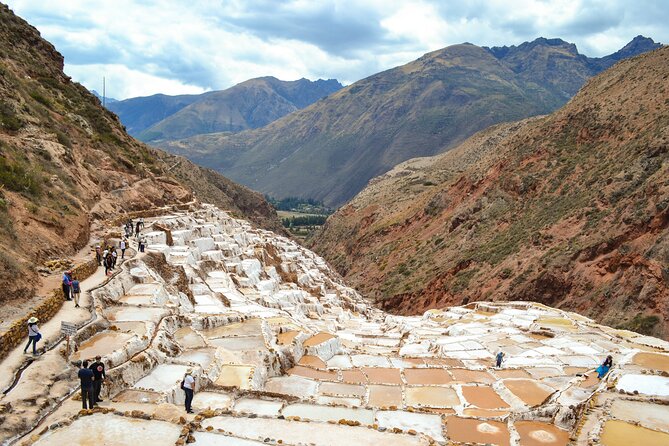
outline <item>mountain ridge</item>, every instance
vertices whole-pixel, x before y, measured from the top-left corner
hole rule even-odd
[[[231,135],[219,133],[200,135],[180,140],[159,142],[159,146],[213,168],[250,187],[273,196],[297,196],[321,200],[331,207],[341,205],[360,191],[371,178],[389,170],[398,163],[419,156],[429,156],[449,149],[477,131],[494,124],[548,113],[563,105],[590,76],[593,69],[571,43],[539,39],[523,48],[531,48],[530,52],[513,47],[505,51],[504,59],[496,58],[493,51],[470,44],[455,45],[428,53],[414,61],[367,77],[308,107],[286,116],[264,127]],[[609,60],[598,62],[601,66],[615,62]]]

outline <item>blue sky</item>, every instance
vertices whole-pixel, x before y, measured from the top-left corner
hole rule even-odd
[[[609,0],[605,1],[545,0],[502,1],[498,0],[421,0],[405,1],[383,0],[189,0],[113,0],[8,0],[9,7],[39,30],[64,55],[66,73],[90,89],[101,90],[103,75],[107,80],[107,95],[121,99],[158,93],[173,94],[198,93],[226,88],[253,77],[272,75],[284,80],[336,78],[347,84],[377,72],[409,62],[425,53],[456,43],[469,42],[484,46],[513,45],[539,37],[559,37],[576,44],[580,52],[589,56],[600,56],[612,53],[641,33],[663,43],[669,43],[669,4],[662,0]]]

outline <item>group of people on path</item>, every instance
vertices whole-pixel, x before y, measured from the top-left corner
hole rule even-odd
[[[74,300],[75,304],[75,307],[79,307],[81,291],[80,283],[78,279],[71,270],[63,272],[62,281],[62,288],[65,300],[70,301]]]
[[[100,397],[102,386],[106,378],[105,368],[104,364],[101,360],[101,356],[96,356],[95,361],[89,367],[89,360],[83,360],[82,365],[78,372],[78,378],[80,378],[82,407],[84,409],[91,409],[99,403],[104,401]]]
[[[613,359],[611,355],[608,355],[604,361],[595,370],[600,380],[604,378],[608,374],[609,370],[613,367]],[[495,368],[501,368],[503,361],[505,357],[505,353],[501,351],[496,354],[495,360]]]

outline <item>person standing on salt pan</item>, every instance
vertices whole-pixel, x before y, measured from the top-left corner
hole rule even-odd
[[[612,361],[612,357],[610,354],[605,360],[596,370],[598,374],[598,378],[601,379],[606,375],[612,366],[613,365]]]
[[[496,356],[496,367],[499,368],[501,367],[503,359],[504,359],[504,353],[500,351]]]
[[[192,375],[192,370],[188,369],[183,380],[182,379],[181,387],[184,391],[186,395],[185,396],[185,408],[187,413],[193,413],[191,405],[193,398],[194,394],[195,380]]]

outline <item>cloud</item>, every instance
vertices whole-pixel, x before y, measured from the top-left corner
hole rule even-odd
[[[284,0],[142,0],[67,0],[8,0],[9,7],[36,27],[64,55],[68,74],[88,87],[98,89],[102,75],[108,76],[109,96],[121,98],[156,93],[179,94],[226,88],[250,78],[269,75],[288,80],[302,78],[336,78],[345,83],[350,83],[379,71],[408,62],[427,52],[465,41],[484,46],[516,45],[538,37],[559,37],[576,44],[581,52],[590,56],[600,56],[614,52],[640,33],[663,42],[669,41],[669,15],[663,0],[638,0],[633,3],[623,0],[521,0],[514,2],[498,0],[475,0],[455,2],[436,0]]]

